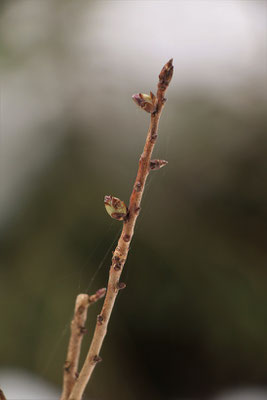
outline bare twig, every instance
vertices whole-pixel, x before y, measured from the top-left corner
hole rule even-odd
[[[80,400],[87,384],[96,365],[101,359],[99,355],[102,344],[107,331],[108,324],[111,314],[119,289],[125,287],[124,283],[119,282],[123,267],[127,259],[130,243],[133,236],[135,224],[140,210],[140,205],[145,185],[146,180],[151,168],[151,156],[158,134],[158,127],[159,121],[164,104],[166,100],[164,96],[172,77],[173,71],[172,58],[163,68],[159,76],[157,95],[156,97],[150,92],[150,96],[142,94],[138,94],[133,96],[134,101],[142,108],[151,114],[150,124],[144,149],[139,161],[139,168],[130,199],[128,213],[124,218],[123,229],[116,248],[113,254],[112,263],[110,269],[107,293],[105,299],[100,315],[98,316],[94,335],[85,361],[82,369],[70,395],[69,400]]]
[[[6,398],[2,390],[0,388],[0,400],[6,400]]]
[[[61,400],[67,400],[73,387],[78,375],[78,366],[80,354],[82,340],[84,333],[86,333],[85,325],[87,314],[88,306],[95,302],[104,296],[106,292],[105,288],[98,290],[95,294],[90,296],[87,294],[79,294],[76,299],[76,301],[73,319],[71,323],[71,334],[68,348],[67,357],[64,366],[63,391],[61,396]]]

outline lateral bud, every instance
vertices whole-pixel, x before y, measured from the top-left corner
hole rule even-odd
[[[117,220],[124,220],[126,216],[128,211],[126,206],[125,203],[118,198],[111,196],[105,196],[104,201],[105,207],[108,214],[113,218]]]
[[[87,333],[87,331],[86,327],[82,326],[80,328],[79,326],[80,335],[83,335]]]
[[[103,297],[104,297],[104,296],[106,292],[106,288],[100,288],[102,289],[98,289],[95,294],[92,295],[88,297],[88,303],[91,304],[97,301]]]
[[[102,358],[100,356],[96,355],[95,355],[93,359],[94,364],[95,363],[98,363],[102,361]]]
[[[155,159],[150,161],[150,170],[157,170],[163,167],[167,164],[169,163],[165,160]]]
[[[71,361],[67,360],[66,360],[64,364],[64,372],[65,370],[68,374],[70,372],[70,368],[72,364]],[[1,396],[0,396],[0,400],[2,400]],[[0,394],[1,394],[1,388],[0,390]]]
[[[98,316],[97,314],[97,323],[98,325],[102,325],[103,323],[104,318],[103,317],[100,313]]]
[[[126,288],[126,284],[123,282],[118,282],[117,285],[117,289],[120,290],[121,290]]]
[[[149,113],[152,113],[156,111],[157,100],[155,95],[151,92],[150,91],[150,95],[144,94],[145,93],[134,94],[132,97],[133,101],[140,107],[144,110]]]
[[[112,260],[112,265],[114,266],[114,270],[117,271],[121,270],[122,264],[120,257],[116,256],[114,256]]]

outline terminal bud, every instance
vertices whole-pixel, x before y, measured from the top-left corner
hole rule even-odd
[[[173,63],[173,59],[170,59],[164,66],[161,71],[159,77],[158,89],[162,91],[165,91],[167,88],[172,78],[173,74],[173,68],[174,70]]]

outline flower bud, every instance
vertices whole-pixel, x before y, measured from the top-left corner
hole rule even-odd
[[[132,97],[133,101],[140,107],[149,113],[153,113],[156,109],[156,99],[155,95],[151,92],[150,91],[150,95],[144,94],[143,93],[135,94]]]
[[[105,206],[106,210],[111,217],[118,220],[123,220],[126,216],[128,211],[126,206],[124,202],[117,198],[112,196],[105,196],[104,201]]]

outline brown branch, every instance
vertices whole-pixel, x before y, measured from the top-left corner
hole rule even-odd
[[[80,400],[87,384],[96,365],[101,359],[99,355],[107,329],[108,324],[115,301],[119,290],[122,286],[119,280],[128,255],[130,243],[134,233],[134,228],[140,209],[140,205],[147,177],[150,171],[150,164],[152,152],[158,135],[158,127],[160,116],[166,100],[164,96],[172,77],[173,71],[172,58],[163,68],[159,76],[157,96],[150,93],[150,96],[141,94],[132,96],[136,103],[146,111],[151,113],[151,119],[147,137],[143,152],[139,161],[139,168],[130,199],[128,213],[124,220],[123,229],[116,248],[113,254],[112,263],[109,274],[108,288],[103,306],[100,315],[98,316],[94,335],[85,361],[82,369],[70,395],[69,400]]]
[[[0,400],[6,400],[6,398],[2,390],[0,388]]]
[[[64,366],[63,387],[63,391],[60,400],[67,400],[75,382],[77,378],[78,372],[78,368],[81,346],[83,336],[86,332],[85,325],[87,314],[88,306],[95,302],[101,298],[105,295],[106,289],[104,288],[98,290],[95,294],[90,296],[87,294],[79,294],[76,299],[76,301],[73,319],[71,323],[71,334],[68,347],[67,356]]]

